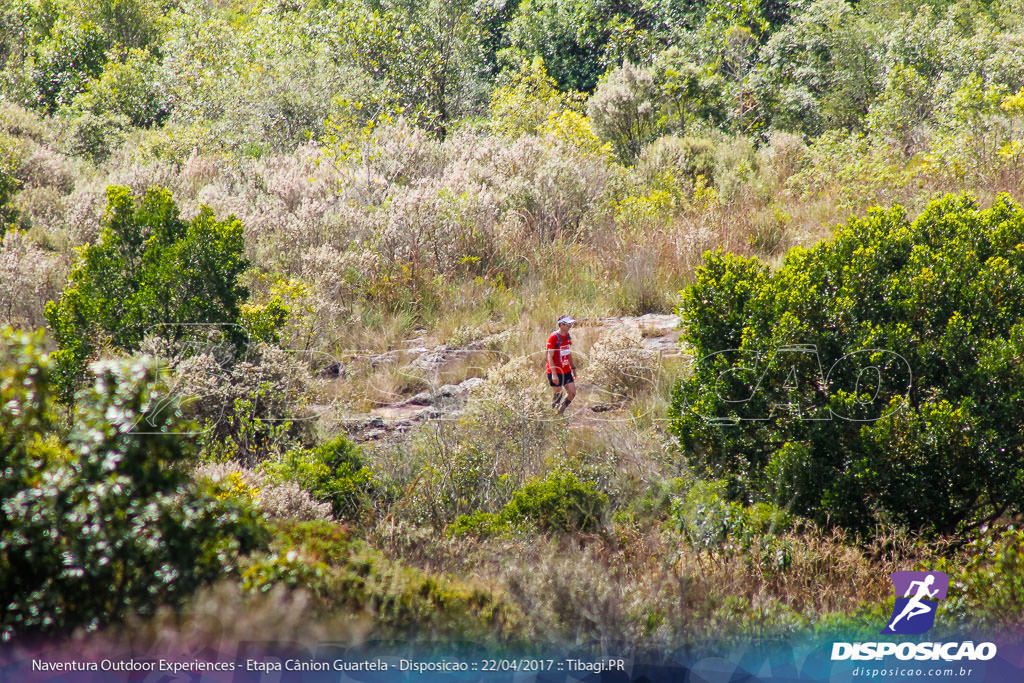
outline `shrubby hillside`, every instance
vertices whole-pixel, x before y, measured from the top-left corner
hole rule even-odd
[[[891,597],[890,571],[940,566],[955,574],[947,623],[1018,627],[1018,557],[1021,473],[1017,373],[1024,126],[1024,5],[1019,1],[765,0],[737,2],[563,0],[386,2],[363,0],[7,0],[0,7],[0,384],[5,412],[0,418],[1,564],[2,638],[91,631],[154,641],[239,637],[465,642],[515,650],[535,643],[654,656],[727,639],[808,631],[825,624],[870,629]],[[892,356],[878,388],[843,374],[815,379],[808,355],[794,368],[813,382],[792,388],[776,347],[814,344],[827,367],[850,352],[888,350],[906,361],[914,383],[901,390]],[[561,313],[574,314],[580,397],[559,417],[543,376],[543,343]],[[777,386],[759,394],[751,377],[701,359],[732,348],[764,364]],[[866,423],[802,420],[815,409],[857,415],[883,403]],[[670,339],[650,325],[677,311],[681,328]],[[726,397],[753,398],[739,415]],[[748,418],[728,428],[703,418]]]

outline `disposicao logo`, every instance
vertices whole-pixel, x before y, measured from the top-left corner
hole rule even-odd
[[[912,635],[921,634],[933,627],[938,601],[946,598],[949,582],[948,576],[942,572],[936,571],[930,572],[898,571],[890,574],[896,593],[896,599],[889,623],[880,633],[887,634],[899,634]]]
[[[936,571],[928,572],[897,571],[890,575],[897,595],[892,614],[881,634],[912,635],[923,634],[933,626],[939,600],[946,599],[949,581],[945,573]],[[839,642],[833,643],[831,660],[879,660],[891,655],[901,660],[986,661],[995,657],[997,650],[995,643],[985,642],[976,645],[971,641],[957,642],[859,642],[855,643]]]

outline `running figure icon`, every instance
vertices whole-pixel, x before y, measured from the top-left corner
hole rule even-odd
[[[929,613],[934,609],[931,605],[926,604],[921,601],[925,598],[933,598],[938,594],[938,589],[930,590],[930,586],[934,583],[934,575],[929,574],[923,581],[915,581],[911,582],[906,595],[903,597],[910,597],[910,599],[902,611],[888,626],[888,630],[895,632],[894,627],[901,619],[905,618],[909,620],[916,616]],[[917,591],[911,598],[910,593],[917,585]]]
[[[882,633],[887,634],[920,634],[930,629],[934,622],[935,614],[938,604],[937,600],[945,599],[948,588],[948,576],[942,572],[896,572],[891,575],[897,596],[890,621]]]

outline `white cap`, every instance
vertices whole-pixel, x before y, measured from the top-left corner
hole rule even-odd
[[[565,315],[560,317],[557,321],[560,325],[562,323],[573,324],[576,322],[574,318],[568,315]]]

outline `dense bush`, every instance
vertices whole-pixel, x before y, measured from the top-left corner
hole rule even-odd
[[[541,56],[531,60],[525,60],[515,74],[506,77],[504,82],[492,92],[490,107],[491,124],[495,132],[511,138],[536,133],[548,118],[578,103],[579,95],[575,93],[564,93],[559,90],[555,81],[548,75]]]
[[[769,569],[785,569],[791,561],[791,547],[780,537],[792,529],[794,521],[792,515],[770,503],[756,503],[749,506],[727,499],[724,481],[696,481],[686,494],[671,502],[670,519],[687,541],[696,549],[713,553],[727,553],[732,552],[745,554],[753,564]]]
[[[331,519],[331,504],[316,502],[309,492],[293,481],[278,483],[271,481],[264,473],[246,468],[236,463],[205,463],[194,469],[193,476],[199,480],[208,480],[220,489],[220,495],[240,496],[253,502],[271,519],[290,519],[299,521],[326,520]]]
[[[13,333],[9,328],[0,330],[0,400],[6,408],[0,414],[0,506],[0,600],[6,606],[0,618],[0,638],[37,632],[66,631],[81,625],[89,628],[136,613],[149,613],[160,604],[179,601],[203,584],[226,576],[238,555],[260,547],[268,539],[260,517],[254,509],[228,499],[218,500],[190,483],[181,465],[190,455],[189,443],[175,433],[182,427],[165,411],[152,411],[159,398],[153,369],[141,362],[110,362],[95,366],[94,385],[81,396],[66,439],[56,429],[53,410],[54,364],[40,351],[41,337]]]
[[[621,67],[610,72],[601,82],[587,105],[587,111],[599,136],[612,143],[621,161],[631,163],[638,156],[645,145],[657,136],[658,112],[656,108],[657,93],[653,75],[650,70],[640,68],[625,62]]]
[[[794,18],[793,22],[774,34],[763,48],[754,82],[776,128],[818,134],[827,128],[855,129],[861,126],[869,105],[880,89],[879,40],[863,10],[838,0],[818,0]]]
[[[281,482],[294,481],[308,491],[318,500],[329,503],[335,516],[342,518],[351,518],[357,515],[367,502],[367,496],[375,482],[370,470],[365,466],[356,446],[344,437],[338,437],[311,449],[294,449],[285,453],[277,459],[266,463],[263,468],[272,481]]]
[[[970,196],[949,197],[933,202],[914,222],[899,208],[872,211],[813,248],[793,250],[776,273],[756,261],[720,253],[708,254],[693,286],[686,290],[680,312],[689,323],[686,337],[697,359],[693,377],[678,383],[673,396],[672,429],[700,472],[728,479],[730,495],[743,500],[768,500],[820,521],[865,532],[880,520],[948,534],[1020,509],[1022,478],[1020,401],[1024,400],[1024,379],[1015,360],[1024,344],[1022,269],[1024,249],[1024,210],[1004,195],[990,209],[979,210]]]
[[[698,177],[703,177],[708,184],[714,182],[715,160],[715,144],[711,139],[690,137],[682,138],[674,136],[662,136],[646,147],[637,161],[637,169],[648,178],[654,178],[658,174],[671,173],[675,180],[688,182],[691,186],[696,183]]]
[[[1011,527],[1007,529],[991,529],[965,546],[966,562],[944,558],[936,568],[948,573],[951,579],[950,594],[944,609],[945,620],[956,625],[970,623],[980,627],[1020,629],[1022,611],[1024,604],[1024,531]]]
[[[374,82],[367,103],[375,101],[417,115],[419,122],[443,136],[449,123],[457,116],[467,111],[474,103],[473,73],[476,69],[478,30],[469,13],[469,3],[433,0],[418,6],[395,2],[371,10],[372,3],[355,2],[347,4],[335,36],[336,52],[361,68]]]
[[[57,380],[64,398],[70,398],[88,360],[106,346],[135,351],[147,333],[182,341],[216,324],[225,324],[226,332],[237,345],[246,341],[238,324],[239,308],[248,291],[237,282],[246,265],[243,253],[242,225],[232,217],[219,223],[208,208],[191,221],[182,220],[169,192],[151,187],[143,197],[133,197],[128,188],[114,186],[108,189],[108,205],[99,242],[83,249],[60,301],[48,304],[46,312],[52,334],[61,348],[55,355],[58,369]]]
[[[115,114],[95,114],[91,112],[86,112],[74,119],[69,132],[69,151],[73,154],[97,162],[101,162],[107,159],[111,154],[123,141],[129,122],[125,117]]]
[[[555,470],[542,479],[531,480],[514,493],[508,504],[498,513],[477,512],[457,518],[451,528],[452,533],[459,535],[470,534],[484,536],[514,528],[531,527],[542,532],[584,532],[596,530],[601,524],[608,505],[608,496],[591,481],[581,482],[571,471]]]
[[[159,51],[163,57],[154,73],[159,79],[149,80],[149,67],[143,63],[138,70],[119,76],[147,87],[137,92],[165,95],[171,111],[165,127],[152,135],[151,155],[184,161],[198,145],[200,151],[226,149],[254,158],[269,151],[290,150],[306,141],[309,133],[319,134],[332,110],[333,99],[366,97],[367,77],[333,55],[328,34],[338,15],[311,2],[301,12],[295,3],[264,2],[255,3],[243,23],[229,9],[195,3],[176,11]]]
[[[608,495],[597,489],[593,482],[582,482],[570,472],[556,470],[543,479],[530,482],[514,495],[503,514],[510,522],[530,521],[543,531],[589,531],[598,528],[608,504]]]
[[[701,24],[708,3],[676,3],[666,5],[637,0],[610,3],[603,0],[530,0],[519,4],[518,10],[507,25],[505,39],[510,47],[498,56],[505,59],[542,57],[548,66],[548,70],[563,90],[592,91],[603,73],[627,60],[637,63],[648,61],[651,55],[667,44],[672,44],[682,31]]]
[[[162,122],[170,112],[169,96],[159,79],[157,60],[147,50],[133,49],[124,56],[123,61],[112,60],[106,64],[100,77],[90,82],[86,90],[74,100],[73,106],[99,114],[107,113],[119,115],[135,126],[148,127]]]
[[[307,405],[316,382],[300,357],[269,344],[252,344],[240,357],[229,339],[214,336],[212,340],[193,339],[181,345],[151,335],[143,342],[142,351],[158,357],[168,373],[168,383],[172,392],[167,401],[199,425],[201,453],[204,459],[216,462],[234,461],[252,467],[296,447],[310,435],[312,424]]]

